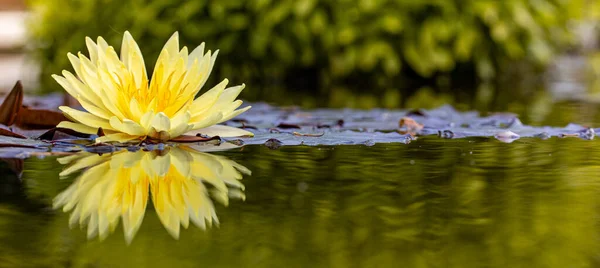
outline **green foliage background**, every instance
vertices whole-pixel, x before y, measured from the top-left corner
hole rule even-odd
[[[66,56],[67,52],[85,51],[84,36],[102,36],[118,48],[123,31],[129,30],[138,41],[147,58],[147,64],[152,64],[167,38],[175,31],[179,31],[183,44],[193,47],[204,40],[211,49],[220,49],[220,56],[214,69],[213,82],[226,76],[235,83],[245,82],[249,86],[242,97],[252,100],[266,100],[284,103],[292,96],[310,95],[313,99],[305,99],[309,105],[319,99],[327,99],[330,106],[353,105],[344,98],[348,94],[366,94],[372,97],[360,100],[368,105],[397,106],[409,87],[413,88],[411,80],[443,76],[445,80],[474,79],[490,80],[515,61],[524,61],[535,65],[547,63],[561,45],[567,44],[570,37],[567,30],[568,22],[580,17],[590,4],[588,0],[467,0],[459,1],[437,0],[200,0],[193,1],[171,0],[29,0],[35,18],[31,22],[32,44],[42,65],[42,91],[46,92],[60,89],[49,75],[70,67]],[[347,93],[347,87],[355,89]]]

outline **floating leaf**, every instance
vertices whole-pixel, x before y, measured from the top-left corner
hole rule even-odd
[[[15,121],[23,100],[23,88],[21,82],[18,80],[13,88],[4,100],[0,107],[0,123],[8,126],[12,125]]]
[[[16,118],[14,124],[22,128],[27,129],[48,129],[54,127],[63,121],[70,121],[60,112],[48,110],[34,109],[27,108],[29,107],[22,106],[19,110]]]
[[[9,126],[16,125],[24,129],[47,129],[52,128],[62,121],[69,121],[62,113],[56,111],[37,109],[31,109],[26,106],[23,106],[23,88],[21,82],[17,80],[17,82],[11,91],[0,106],[0,123]]]
[[[14,138],[26,139],[26,137],[22,135],[11,131],[3,128],[0,128],[0,135],[3,136],[16,137]]]
[[[71,139],[75,137],[82,138],[88,139],[91,136],[88,134],[80,133],[70,129],[62,128],[56,128],[54,127],[44,133],[38,137],[38,139],[50,141],[53,141],[65,139]]]

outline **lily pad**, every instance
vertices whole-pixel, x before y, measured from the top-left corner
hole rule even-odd
[[[281,146],[290,145],[325,145],[358,144],[371,145],[377,143],[408,143],[417,136],[437,135],[443,138],[492,137],[504,142],[511,142],[522,137],[531,137],[543,139],[554,137],[575,137],[583,139],[593,139],[597,129],[575,124],[570,124],[564,127],[540,127],[523,125],[516,115],[507,113],[501,113],[482,116],[477,111],[460,112],[449,106],[444,106],[431,110],[391,110],[381,109],[365,110],[343,109],[323,109],[305,110],[297,108],[282,108],[260,103],[253,105],[252,109],[240,116],[238,120],[229,122],[230,126],[242,127],[256,134],[254,138],[241,138],[244,144],[272,144],[273,139],[279,141]]]
[[[494,138],[503,142],[512,142],[523,137],[546,139],[552,137],[574,137],[582,139],[593,139],[598,129],[572,124],[562,127],[540,127],[523,125],[516,115],[507,113],[494,114],[482,116],[477,112],[459,112],[449,105],[431,110],[388,110],[382,109],[364,110],[342,109],[322,109],[306,110],[297,108],[279,107],[258,103],[250,110],[234,120],[229,121],[226,125],[242,128],[255,134],[255,137],[247,137],[224,139],[217,137],[194,136],[182,137],[167,143],[154,144],[146,142],[127,144],[94,144],[94,135],[79,136],[64,129],[36,130],[24,130],[17,127],[5,128],[5,135],[0,134],[0,157],[13,157],[24,158],[31,155],[60,154],[83,150],[98,153],[109,153],[122,148],[133,150],[146,149],[169,145],[175,146],[180,142],[213,146],[218,150],[245,145],[264,145],[275,150],[281,146],[304,145],[312,146],[323,145],[364,145],[369,146],[379,143],[408,143],[420,136],[436,135],[442,138],[449,139],[472,137],[481,137]],[[219,143],[232,145],[217,148]]]

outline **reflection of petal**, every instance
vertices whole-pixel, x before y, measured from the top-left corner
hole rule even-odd
[[[100,156],[96,154],[84,153],[59,159],[59,162],[70,165],[60,174],[67,175],[84,170],[71,186],[55,197],[53,204],[55,209],[61,208],[65,211],[72,211],[69,222],[72,227],[78,224],[87,227],[88,238],[97,236],[102,239],[115,229],[121,218],[126,242],[131,242],[142,223],[150,193],[158,217],[172,237],[179,238],[180,226],[187,228],[190,221],[201,229],[218,222],[212,199],[226,206],[231,198],[244,199],[242,179],[242,174],[251,174],[248,169],[224,157],[201,152],[187,147],[174,147],[163,151],[141,151],[134,152],[122,151]],[[211,184],[208,189],[205,183]]]
[[[58,176],[66,176],[83,169],[88,167],[92,167],[98,164],[106,161],[107,156],[102,156],[94,154],[89,154],[89,156],[81,158],[77,161],[78,158],[74,158],[74,156],[79,156],[77,155],[64,157],[59,159],[60,164],[74,163],[63,170]]]

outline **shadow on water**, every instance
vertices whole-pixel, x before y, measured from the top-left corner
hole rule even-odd
[[[262,146],[249,146],[234,151],[207,153],[176,149],[165,152],[123,152],[101,156],[90,154],[59,158],[29,159],[24,162],[22,176],[18,177],[8,165],[0,165],[2,193],[13,188],[10,196],[0,200],[0,263],[21,266],[154,266],[197,267],[203,265],[235,266],[330,266],[337,267],[402,265],[406,267],[592,267],[599,265],[598,208],[600,204],[600,147],[597,141],[552,138],[544,141],[524,139],[508,144],[489,139],[466,139],[450,140],[423,138],[409,144],[381,144],[370,147],[360,146],[313,147],[296,146],[270,150]],[[213,221],[213,228],[190,227],[176,232],[187,220],[200,227]],[[245,176],[242,184],[238,179],[251,170],[253,176]],[[220,224],[214,227],[217,214]]]

